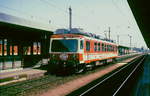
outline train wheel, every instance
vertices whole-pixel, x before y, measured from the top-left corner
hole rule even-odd
[[[81,73],[85,71],[85,64],[76,64],[75,69],[75,73]]]

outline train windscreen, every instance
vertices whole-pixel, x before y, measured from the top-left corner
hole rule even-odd
[[[52,40],[51,51],[54,52],[77,52],[78,45],[78,41],[75,39],[61,39],[57,40]]]

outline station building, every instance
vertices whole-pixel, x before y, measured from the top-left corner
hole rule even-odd
[[[21,18],[17,17],[2,13],[0,13],[0,70],[5,70],[19,68],[31,67],[38,63],[39,62],[44,58],[47,58],[49,49],[49,44],[50,36],[52,33],[50,26],[46,25],[43,25],[39,23],[31,21]]]

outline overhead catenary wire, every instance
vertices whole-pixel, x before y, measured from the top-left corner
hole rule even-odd
[[[130,22],[129,19],[127,19],[128,16],[124,13],[122,9],[118,6],[115,0],[112,0],[112,3],[116,9],[122,16],[122,17],[126,18],[127,22],[130,26],[131,24]],[[121,1],[122,1],[123,0],[121,0]]]
[[[9,11],[15,12],[15,14],[17,13],[18,15],[22,15],[22,16],[18,16],[22,18],[22,16],[23,16],[23,18],[30,19],[30,20],[43,20],[48,22],[44,22],[48,24],[49,23],[49,25],[51,20],[49,18],[44,18],[44,17],[36,16],[24,11],[22,11],[18,9],[15,9],[15,8],[10,8],[10,7],[0,4],[0,7],[4,9],[7,9]],[[14,16],[17,16],[12,13],[8,15],[14,15]],[[58,27],[59,26],[53,25],[53,27]],[[2,12],[7,14],[6,12]],[[40,21],[37,21],[37,22],[40,22]],[[24,16],[23,15],[24,15]]]
[[[44,3],[45,5],[48,5],[50,7],[56,8],[58,11],[63,13],[63,15],[69,15],[69,12],[68,9],[65,10],[65,9],[60,8],[59,6],[57,6],[57,4],[54,4],[54,2],[52,3],[52,1],[49,0],[39,0]],[[75,17],[76,19],[75,20],[78,21],[78,18],[82,18],[80,17],[74,13],[72,14],[72,17]],[[68,28],[68,26],[65,26],[66,28]],[[71,4],[68,6],[69,9],[69,6],[71,6]],[[55,3],[57,3],[56,1]],[[68,17],[68,16],[65,16]],[[80,26],[80,25],[77,25]],[[80,22],[82,22],[80,21]],[[54,0],[53,0],[54,1]],[[74,20],[73,20],[74,21]],[[65,22],[65,21],[64,21]]]

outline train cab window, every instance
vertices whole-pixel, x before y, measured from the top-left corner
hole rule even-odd
[[[88,41],[86,41],[86,51],[90,51],[90,42]]]
[[[80,49],[83,49],[83,40],[81,40],[80,43]]]
[[[100,51],[100,43],[98,43],[98,51]]]
[[[94,43],[94,51],[97,51],[97,43]]]
[[[78,48],[78,40],[76,39],[59,39],[61,40],[57,39],[56,40],[52,40],[51,47],[51,51],[54,52],[77,52]],[[59,47],[58,48],[58,46],[59,46]],[[41,49],[41,48],[40,47],[40,49]]]

